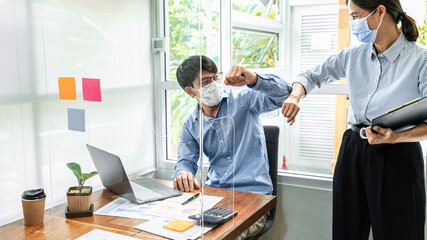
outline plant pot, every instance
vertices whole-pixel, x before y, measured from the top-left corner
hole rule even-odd
[[[69,212],[76,213],[85,212],[89,212],[91,204],[92,204],[92,187],[86,186],[82,188],[82,192],[80,194],[79,190],[79,186],[74,186],[76,187],[70,187],[67,192],[67,196],[68,208]]]

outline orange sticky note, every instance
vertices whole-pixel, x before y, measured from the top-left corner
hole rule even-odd
[[[59,77],[58,79],[59,95],[59,99],[62,100],[76,100],[76,95],[75,78],[73,77]]]
[[[163,226],[163,228],[170,230],[177,231],[177,232],[181,232],[185,231],[194,226],[194,222],[182,220],[176,219]]]

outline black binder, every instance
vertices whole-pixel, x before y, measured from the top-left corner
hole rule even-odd
[[[396,132],[404,131],[414,127],[423,122],[427,119],[427,97],[425,97],[420,99],[416,99],[391,110],[387,113],[372,120],[372,126],[379,126],[383,128],[389,128]]]

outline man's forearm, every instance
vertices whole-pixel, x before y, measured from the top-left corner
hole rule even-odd
[[[273,99],[281,104],[289,95],[292,90],[292,89],[291,85],[278,76],[277,76],[273,74],[260,74],[256,73],[257,75],[257,81],[255,85],[249,85],[247,86],[253,90],[255,90],[261,92],[267,96]]]

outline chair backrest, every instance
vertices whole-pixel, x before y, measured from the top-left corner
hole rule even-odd
[[[279,136],[280,128],[277,126],[271,126],[267,125],[265,126],[264,127],[264,132],[266,141],[266,145],[269,162],[269,174],[271,178],[273,186],[273,195],[277,195],[278,170],[278,154]],[[270,212],[269,218],[270,218],[274,219],[275,215],[276,207],[274,207]]]

